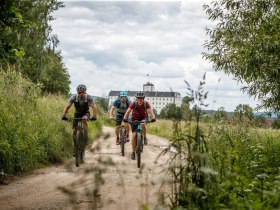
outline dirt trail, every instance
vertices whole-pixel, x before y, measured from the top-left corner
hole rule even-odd
[[[165,173],[160,171],[166,166],[168,155],[162,156],[156,164],[155,161],[157,156],[168,143],[166,139],[151,135],[148,135],[149,140],[149,145],[145,146],[142,161],[144,168],[138,169],[136,165],[136,161],[130,159],[131,143],[126,144],[126,153],[123,158],[120,154],[120,147],[115,145],[114,130],[108,127],[104,127],[104,135],[92,145],[92,149],[86,152],[86,163],[77,168],[74,164],[74,158],[68,159],[64,165],[50,167],[34,171],[30,174],[13,181],[7,185],[0,185],[0,209],[6,210],[11,209],[75,209],[130,210],[139,209],[140,204],[147,204],[150,210],[155,208],[162,193],[171,191],[166,186],[161,187],[160,183],[167,178]]]

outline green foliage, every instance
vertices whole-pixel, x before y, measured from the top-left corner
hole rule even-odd
[[[275,119],[272,124],[272,127],[275,129],[280,129],[280,119]]]
[[[72,140],[72,125],[61,120],[61,115],[67,99],[58,95],[47,95],[42,97],[40,88],[28,80],[24,79],[21,74],[14,71],[7,71],[9,72],[0,71],[0,100],[1,107],[0,120],[1,124],[0,131],[0,170],[9,175],[23,173],[44,165],[60,162],[66,157],[71,156],[73,143]],[[94,137],[100,133],[102,129],[102,123],[98,121],[92,125],[92,130],[90,129],[90,136]]]
[[[181,110],[182,115],[182,119],[187,120],[189,120],[190,115],[191,117],[190,103],[192,100],[193,99],[188,96],[184,96],[186,97],[183,97],[182,101]]]
[[[152,108],[153,112],[156,118],[157,116],[158,118],[158,114],[156,109],[154,108]]]
[[[181,108],[176,106],[175,104],[171,103],[172,104],[168,104],[161,110],[160,115],[160,117],[164,119],[168,119],[181,120],[182,117]]]
[[[16,1],[10,0],[2,0],[0,6],[0,35],[1,33],[0,40],[0,68],[2,68],[8,64],[8,63],[12,63],[14,62],[25,54],[24,49],[20,47],[22,46],[17,46],[17,44],[12,38],[13,30],[18,30],[25,27],[28,23],[24,22],[21,14],[18,10],[16,6]]]
[[[6,71],[12,67],[13,67],[24,75],[28,77],[35,83],[41,85],[43,93],[53,93],[68,94],[70,81],[67,71],[62,62],[62,58],[59,52],[55,50],[59,42],[56,36],[51,34],[52,30],[49,23],[53,18],[51,13],[63,6],[62,3],[55,0],[48,0],[44,1],[40,0],[27,0],[23,1],[7,0],[3,0],[0,9],[0,35],[0,69]]]
[[[208,5],[204,5],[204,9],[208,15],[210,20],[214,21],[216,25],[213,29],[207,29],[207,33],[209,40],[205,42],[205,47],[209,53],[204,53],[204,57],[213,63],[215,70],[222,70],[228,74],[232,74],[237,81],[245,82],[249,85],[243,88],[243,90],[263,101],[261,105],[265,108],[278,111],[280,108],[280,84],[279,80],[280,72],[280,62],[279,58],[280,50],[279,44],[280,32],[280,5],[279,0],[258,0],[236,1],[221,0],[219,1],[213,1]]]
[[[213,117],[215,121],[219,122],[220,121],[226,121],[228,118],[227,112],[225,111],[224,107],[219,107],[221,108],[217,108],[219,109],[215,112]]]
[[[109,111],[108,110],[108,103],[109,103],[108,99],[99,97],[97,98],[96,98],[95,102],[96,104],[99,108],[100,109],[105,112]]]
[[[218,172],[215,181],[218,186],[211,186],[212,190],[215,190],[215,194],[212,194],[211,202],[215,201],[215,205],[221,205],[224,207],[230,208],[268,209],[280,205],[279,188],[279,183],[274,186],[270,183],[277,183],[279,174],[278,169],[280,165],[278,161],[280,152],[278,150],[280,143],[277,136],[269,133],[252,129],[248,129],[249,126],[228,126],[222,125],[213,126],[210,133],[208,142],[209,150],[209,166],[214,170]]]
[[[247,106],[239,106],[237,110],[238,117],[243,120],[241,123],[229,124],[222,121],[215,122],[203,127],[199,119],[203,116],[201,106],[205,105],[203,101],[206,97],[203,90],[204,80],[200,83],[197,91],[190,88],[190,97],[196,105],[193,107],[195,116],[188,118],[192,121],[186,121],[185,126],[180,122],[177,121],[173,122],[173,134],[171,146],[175,152],[171,154],[167,170],[170,172],[171,179],[172,193],[170,196],[170,209],[278,209],[280,206],[280,148],[279,132],[275,130],[256,129],[251,126],[252,121],[242,119],[247,119],[251,118],[251,109]],[[168,125],[164,130],[168,130]]]
[[[258,115],[260,116],[255,116],[254,119],[254,125],[257,127],[268,127],[268,125],[266,123],[266,117],[263,115]]]
[[[253,110],[249,105],[245,104],[240,104],[235,108],[234,113],[234,119],[238,121],[239,122],[248,121],[252,121],[254,117]]]

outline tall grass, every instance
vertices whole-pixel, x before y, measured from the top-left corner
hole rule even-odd
[[[280,132],[277,130],[255,128],[251,127],[251,123],[247,121],[241,122],[235,125],[223,123],[201,123],[202,115],[202,110],[197,104],[203,105],[203,99],[206,98],[202,88],[203,82],[201,82],[197,91],[191,91],[193,99],[198,101],[193,112],[193,116],[188,117],[191,121],[184,122],[176,121],[172,122],[164,121],[159,123],[158,127],[155,125],[148,130],[160,135],[170,137],[171,142],[170,147],[174,147],[176,151],[170,158],[167,170],[172,178],[171,182],[167,184],[172,186],[172,191],[168,197],[171,209],[280,209],[280,203]],[[163,125],[163,129],[159,128]]]
[[[10,175],[23,173],[39,167],[54,163],[60,163],[63,159],[71,156],[73,143],[72,140],[72,129],[71,123],[67,123],[61,120],[61,114],[67,100],[65,97],[52,95],[42,96],[40,91],[40,87],[32,83],[27,79],[24,78],[18,73],[11,71],[6,72],[0,71],[0,100],[1,107],[0,120],[1,124],[0,129],[0,173]],[[90,126],[90,135],[91,139],[101,132],[102,123],[98,121]]]

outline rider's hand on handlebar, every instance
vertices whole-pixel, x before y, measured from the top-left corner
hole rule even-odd
[[[156,119],[154,118],[155,119],[151,119],[151,122],[156,122]]]
[[[96,121],[97,120],[96,116],[94,116],[90,118],[90,121]]]
[[[128,119],[123,119],[123,122],[127,123],[128,121]]]
[[[62,118],[60,119],[67,121],[68,119],[68,117],[66,116],[62,116]]]

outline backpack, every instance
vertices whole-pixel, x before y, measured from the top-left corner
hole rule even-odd
[[[115,107],[119,109],[121,104],[120,100],[119,99],[117,106]],[[126,98],[126,103],[127,109],[129,107],[128,98]]]
[[[146,112],[146,119],[147,121],[149,117],[146,107],[146,102],[144,99],[144,108]],[[133,111],[135,111],[136,110],[138,105],[137,101],[134,101],[134,106]]]
[[[76,112],[83,113],[84,113],[88,112],[89,108],[88,101],[88,96],[86,93],[85,98],[85,99],[83,107],[80,107],[79,100],[78,101],[78,97],[76,94],[74,100],[74,105],[76,109]]]

